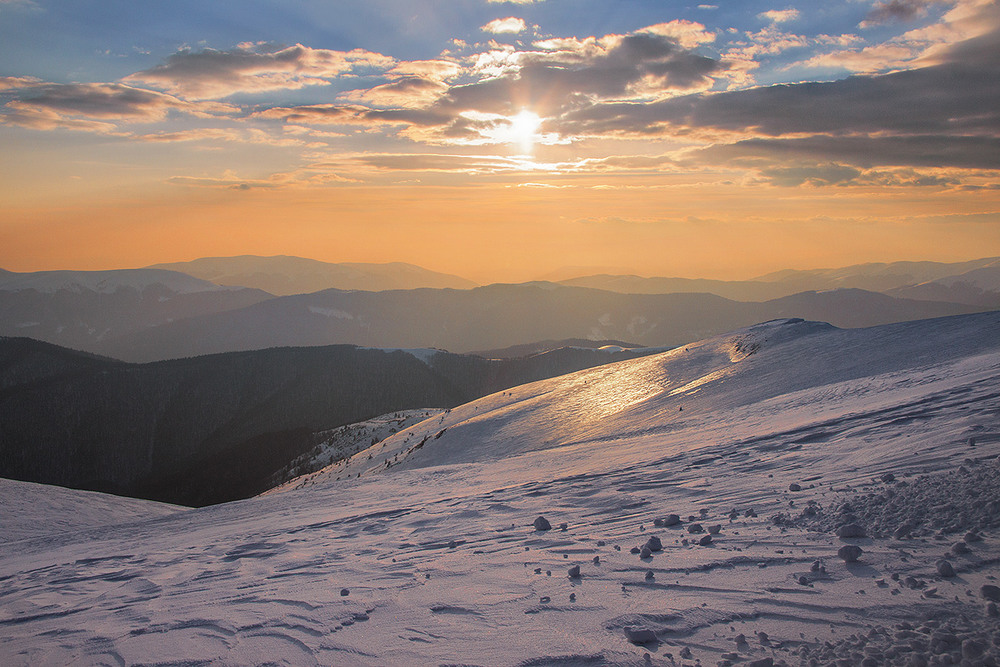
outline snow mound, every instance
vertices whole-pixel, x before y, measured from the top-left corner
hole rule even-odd
[[[831,532],[845,525],[859,525],[865,528],[865,533],[877,537],[894,537],[898,539],[909,539],[934,535],[940,538],[958,534],[958,540],[966,533],[1000,528],[1000,461],[966,459],[956,470],[886,483],[875,482],[866,494],[864,487],[844,494],[829,508],[810,505],[793,522],[813,529]],[[984,434],[999,442],[999,434]],[[976,450],[970,447],[970,454]]]
[[[839,330],[827,324],[793,319],[767,322],[656,355],[590,369],[562,377],[529,384],[458,407],[412,435],[399,434],[380,443],[378,451],[363,453],[374,461],[371,472],[394,466],[420,467],[509,458],[523,453],[578,447],[599,447],[648,434],[690,429],[705,421],[716,421],[721,411],[731,411],[783,395],[832,385],[857,378],[896,372],[926,363],[1000,348],[1000,338],[994,335],[1000,324],[1000,312],[862,329]]]
[[[3,516],[0,520],[0,543],[77,532],[98,527],[168,516],[188,509],[183,507],[135,499],[0,478],[0,504],[3,508]]]

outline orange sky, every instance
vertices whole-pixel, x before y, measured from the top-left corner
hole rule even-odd
[[[617,189],[579,185],[556,188],[497,184],[453,187],[412,186],[240,191],[182,187],[160,188],[156,196],[5,208],[0,217],[5,237],[2,266],[9,270],[124,268],[207,256],[290,254],[323,260],[367,262],[406,261],[483,282],[537,279],[568,265],[610,272],[734,279],[751,277],[782,268],[815,268],[871,261],[918,259],[953,261],[1000,254],[1000,233],[993,219],[978,212],[995,197],[939,194],[931,197],[869,189],[831,196],[824,191],[766,186],[714,185]]]
[[[775,6],[766,0],[710,5],[638,0],[619,12],[597,12],[597,0],[578,0],[573,13],[555,1],[422,0],[416,5],[342,0],[337,12],[314,0],[294,0],[269,8],[219,0],[208,13],[191,0],[110,8],[96,0],[80,0],[77,12],[49,0],[0,3],[0,268],[11,270],[127,268],[213,256],[290,254],[333,262],[407,262],[485,282],[537,279],[564,271],[738,279],[786,268],[815,268],[895,260],[957,261],[1000,254],[1000,2],[996,0],[870,0]]]

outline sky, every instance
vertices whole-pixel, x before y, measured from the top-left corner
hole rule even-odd
[[[785,268],[820,268],[874,261],[919,260],[954,261],[1000,255],[1000,3],[989,0],[846,0],[817,3],[750,0],[699,4],[661,0],[170,0],[0,0],[0,267],[12,271],[129,268],[210,256],[290,254],[334,262],[408,262],[488,283],[602,273],[741,279]]]

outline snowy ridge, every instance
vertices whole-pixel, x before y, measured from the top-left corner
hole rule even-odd
[[[45,271],[26,273],[0,273],[0,290],[15,291],[32,289],[43,293],[53,293],[63,290],[75,292],[89,291],[107,294],[111,294],[123,289],[130,289],[140,291],[155,285],[160,285],[175,293],[182,294],[217,291],[231,291],[241,288],[222,286],[175,271],[159,269],[124,269],[101,271]]]
[[[294,459],[274,476],[274,487],[262,495],[296,489],[315,484],[325,477],[323,469],[375,444],[396,433],[446,411],[439,408],[424,408],[392,412],[359,422],[324,431],[316,434],[323,439],[313,450]]]
[[[0,659],[4,664],[139,663],[170,659],[185,662],[386,665],[422,664],[538,665],[819,664],[872,664],[961,661],[963,654],[1000,658],[992,639],[1000,557],[1000,523],[936,523],[970,504],[1000,507],[1000,335],[1000,314],[992,313],[848,331],[796,320],[767,323],[667,352],[502,391],[409,427],[357,455],[339,473],[298,490],[132,523],[0,545]],[[929,534],[866,537],[871,509],[907,497],[920,498],[920,507],[897,507],[900,523],[926,511]],[[861,550],[856,563],[837,556],[848,546]],[[827,529],[858,522],[843,538]],[[535,528],[541,514],[551,529]]]

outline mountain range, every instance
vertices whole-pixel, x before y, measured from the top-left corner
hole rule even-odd
[[[180,272],[221,285],[249,287],[263,290],[275,295],[288,295],[306,293],[329,289],[377,291],[398,289],[439,288],[465,289],[475,287],[476,283],[457,276],[431,271],[415,265],[400,262],[386,263],[331,263],[291,256],[276,256],[266,257],[246,255],[247,256],[201,258],[192,261],[151,265],[150,269],[166,269]]]
[[[545,340],[555,341],[546,350],[572,339],[627,341],[640,346],[673,346],[752,323],[780,317],[803,317],[849,328],[1000,308],[1000,260],[989,258],[962,263],[901,262],[809,271],[782,271],[750,281],[721,281],[625,276],[591,276],[555,283],[496,284],[477,288],[469,281],[404,264],[331,264],[302,258],[241,256],[163,265],[196,274],[165,268],[106,271],[48,271],[32,273],[0,272],[0,336],[25,336],[84,351],[137,362],[278,346],[349,344],[407,348],[436,347],[458,352],[543,349]]]
[[[601,289],[625,293],[657,294],[683,292],[704,292],[739,301],[764,301],[803,292],[837,289],[859,289],[884,293],[893,296],[922,300],[947,301],[977,306],[1000,307],[1000,258],[985,258],[977,260],[955,263],[917,262],[869,263],[833,269],[779,271],[745,281],[734,281],[657,277],[646,278],[633,275],[593,275],[561,280],[560,284]]]
[[[89,351],[132,361],[145,361],[278,346],[354,344],[388,348],[432,347],[458,352],[499,349],[535,341],[581,338],[630,341],[645,347],[673,346],[757,322],[784,317],[802,317],[830,322],[837,326],[855,327],[973,312],[983,308],[951,303],[908,300],[860,290],[803,293],[765,302],[739,302],[708,294],[626,294],[546,283],[500,284],[466,290],[418,290],[371,292],[332,290],[270,299],[243,308],[191,317],[90,344]]]

